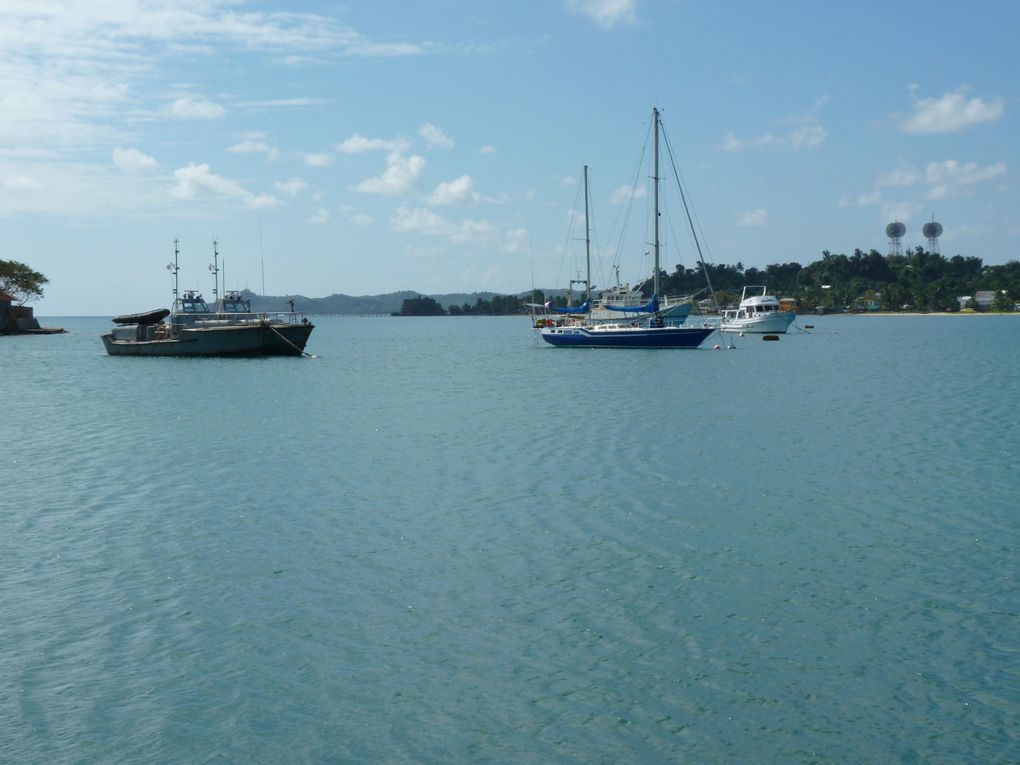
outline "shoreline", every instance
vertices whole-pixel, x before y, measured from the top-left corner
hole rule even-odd
[[[798,314],[798,316],[841,317],[875,316],[892,317],[927,317],[931,316],[952,317],[974,316],[979,317],[999,317],[1020,316],[1020,312],[961,312],[853,312],[818,314]]]

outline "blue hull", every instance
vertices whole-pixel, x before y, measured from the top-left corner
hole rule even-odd
[[[567,347],[654,348],[697,348],[710,335],[716,330],[712,328],[688,327],[672,327],[606,330],[595,330],[584,327],[565,327],[561,328],[544,328],[541,333],[543,339],[554,346]]]

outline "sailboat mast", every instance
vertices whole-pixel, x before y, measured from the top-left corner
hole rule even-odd
[[[178,275],[179,267],[178,263],[179,249],[179,240],[175,237],[174,242],[175,249],[174,252],[174,259],[173,263],[169,264],[167,268],[172,272],[174,278],[173,293],[173,305],[176,306],[179,290],[179,284]]]
[[[586,256],[586,300],[589,301],[589,312],[590,310],[591,288],[590,253],[589,205],[588,172],[588,166],[584,165],[584,172],[585,208],[585,224],[586,230],[585,234]]]
[[[654,135],[653,170],[654,205],[654,221],[653,228],[654,232],[653,245],[654,255],[653,278],[653,294],[659,295],[660,246],[659,239],[659,113],[657,108],[653,108]]]
[[[214,263],[211,270],[214,276],[214,304],[218,299],[219,275],[218,252],[217,245],[218,247],[218,243],[215,239],[213,243],[214,251]]]

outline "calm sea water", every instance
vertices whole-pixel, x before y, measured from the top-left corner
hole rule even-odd
[[[1020,761],[1020,414],[1020,317],[800,317],[816,329],[771,343],[739,336],[729,350],[577,351],[536,346],[526,319],[318,319],[309,347],[317,359],[136,359],[107,357],[97,336],[109,326],[104,319],[47,320],[71,330],[64,336],[0,338],[0,761],[16,763],[302,762],[306,763],[1012,763]]]

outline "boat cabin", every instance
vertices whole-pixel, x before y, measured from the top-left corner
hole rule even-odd
[[[738,309],[730,309],[723,312],[727,319],[750,319],[763,317],[780,311],[780,306],[773,300],[764,300],[760,298],[753,298],[743,301]]]
[[[210,310],[200,293],[186,289],[181,297],[175,300],[174,313],[195,314],[206,313],[210,313]]]
[[[217,313],[251,313],[251,308],[250,301],[244,300],[238,292],[234,291],[227,291],[217,305]]]

